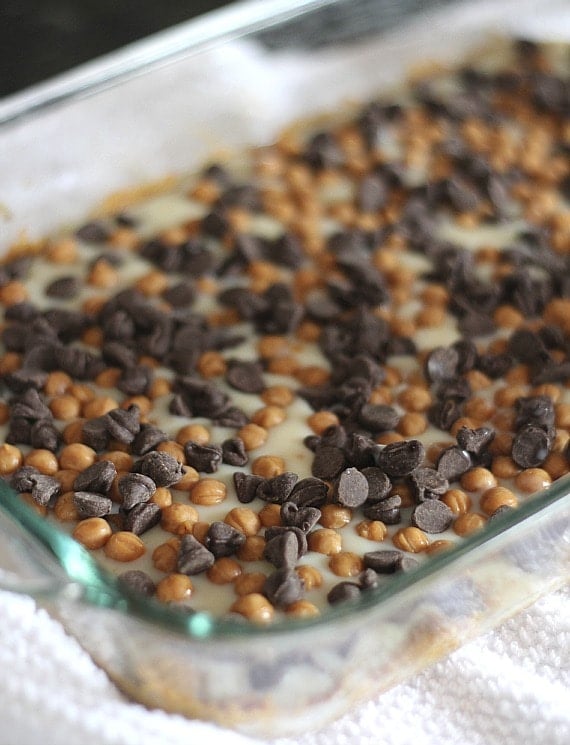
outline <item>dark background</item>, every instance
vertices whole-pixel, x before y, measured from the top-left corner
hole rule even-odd
[[[229,4],[229,0],[0,0],[0,97],[13,93],[123,45],[215,8]]]

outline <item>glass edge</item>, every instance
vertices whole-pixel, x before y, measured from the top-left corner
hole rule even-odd
[[[318,8],[338,4],[344,0],[239,0],[228,6],[210,11],[195,18],[180,23],[90,61],[0,100],[0,127],[22,121],[60,104],[79,98],[88,96],[142,74],[148,70],[175,61],[178,57],[230,39],[267,28]]]
[[[89,552],[68,535],[32,511],[5,482],[0,482],[0,512],[5,511],[54,555],[68,575],[71,582],[82,587],[81,599],[94,606],[111,608],[131,615],[143,621],[155,623],[165,630],[180,632],[196,641],[204,640],[211,641],[260,636],[270,634],[297,633],[302,629],[316,628],[345,619],[351,619],[366,611],[377,610],[381,605],[402,597],[408,589],[436,579],[444,572],[454,568],[458,563],[479,548],[488,547],[498,550],[513,531],[533,517],[555,513],[563,507],[563,502],[570,494],[570,476],[563,477],[519,507],[501,516],[451,549],[433,557],[413,571],[394,576],[388,584],[363,594],[357,601],[328,609],[323,615],[315,618],[278,621],[267,626],[260,626],[229,619],[215,618],[206,612],[172,608],[132,591],[115,576],[98,564]],[[70,574],[67,565],[71,559],[80,570],[79,574]]]

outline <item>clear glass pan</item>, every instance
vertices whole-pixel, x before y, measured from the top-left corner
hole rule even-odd
[[[35,515],[0,482],[0,587],[33,595],[56,615],[124,691],[146,704],[220,722],[257,736],[302,732],[340,715],[353,703],[395,684],[568,580],[570,572],[569,482],[563,479],[513,512],[500,518],[456,547],[349,606],[335,608],[318,620],[279,623],[267,629],[199,614],[190,615],[129,594],[68,536]],[[479,43],[490,30],[510,30],[513,8],[531,10],[536,3],[486,2],[460,10],[455,2],[317,1],[245,2],[182,26],[0,103],[0,171],[5,175],[1,198],[0,249],[7,247],[23,230],[33,237],[79,219],[109,192],[194,168],[215,150],[268,142],[285,123],[396,83],[410,63],[435,55],[449,62]],[[415,18],[413,12],[434,12]]]

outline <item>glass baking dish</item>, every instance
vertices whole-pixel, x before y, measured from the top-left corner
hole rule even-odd
[[[243,2],[163,33],[0,103],[0,167],[4,177],[0,208],[0,248],[4,250],[23,233],[32,238],[78,220],[111,192],[196,168],[210,155],[249,144],[266,144],[287,122],[369,96],[400,81],[410,64],[432,58],[453,63],[485,39],[489,31],[547,34],[561,25],[545,23],[549,7],[568,11],[569,3],[543,3],[538,17],[532,2],[467,3],[373,0]],[[333,608],[320,619],[277,623],[268,628],[177,611],[128,592],[71,538],[24,506],[4,483],[0,481],[0,587],[32,595],[55,615],[126,693],[149,706],[212,720],[257,736],[300,733],[334,719],[353,704],[390,687],[569,580],[570,571],[569,479],[562,479],[517,509],[490,522],[485,529],[385,586],[364,594],[356,603]]]

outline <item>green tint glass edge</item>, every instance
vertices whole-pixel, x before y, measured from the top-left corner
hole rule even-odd
[[[343,618],[349,618],[401,596],[410,587],[418,588],[428,580],[436,580],[438,576],[457,567],[460,560],[467,558],[473,562],[481,559],[481,551],[485,549],[490,553],[498,550],[513,537],[512,531],[525,528],[532,529],[531,519],[539,517],[554,519],[558,513],[563,514],[570,505],[570,477],[564,477],[511,512],[501,516],[448,551],[433,557],[412,572],[395,575],[388,584],[363,594],[357,602],[331,608],[323,615],[313,619],[277,622],[266,627],[215,618],[204,612],[190,612],[182,609],[178,610],[132,592],[113,575],[98,564],[85,549],[72,538],[37,514],[5,483],[0,482],[0,513],[5,510],[25,530],[54,555],[68,575],[70,581],[79,584],[83,590],[80,599],[94,606],[112,608],[168,629],[184,633],[194,640],[239,637],[248,637],[296,631],[305,628],[322,626]]]

